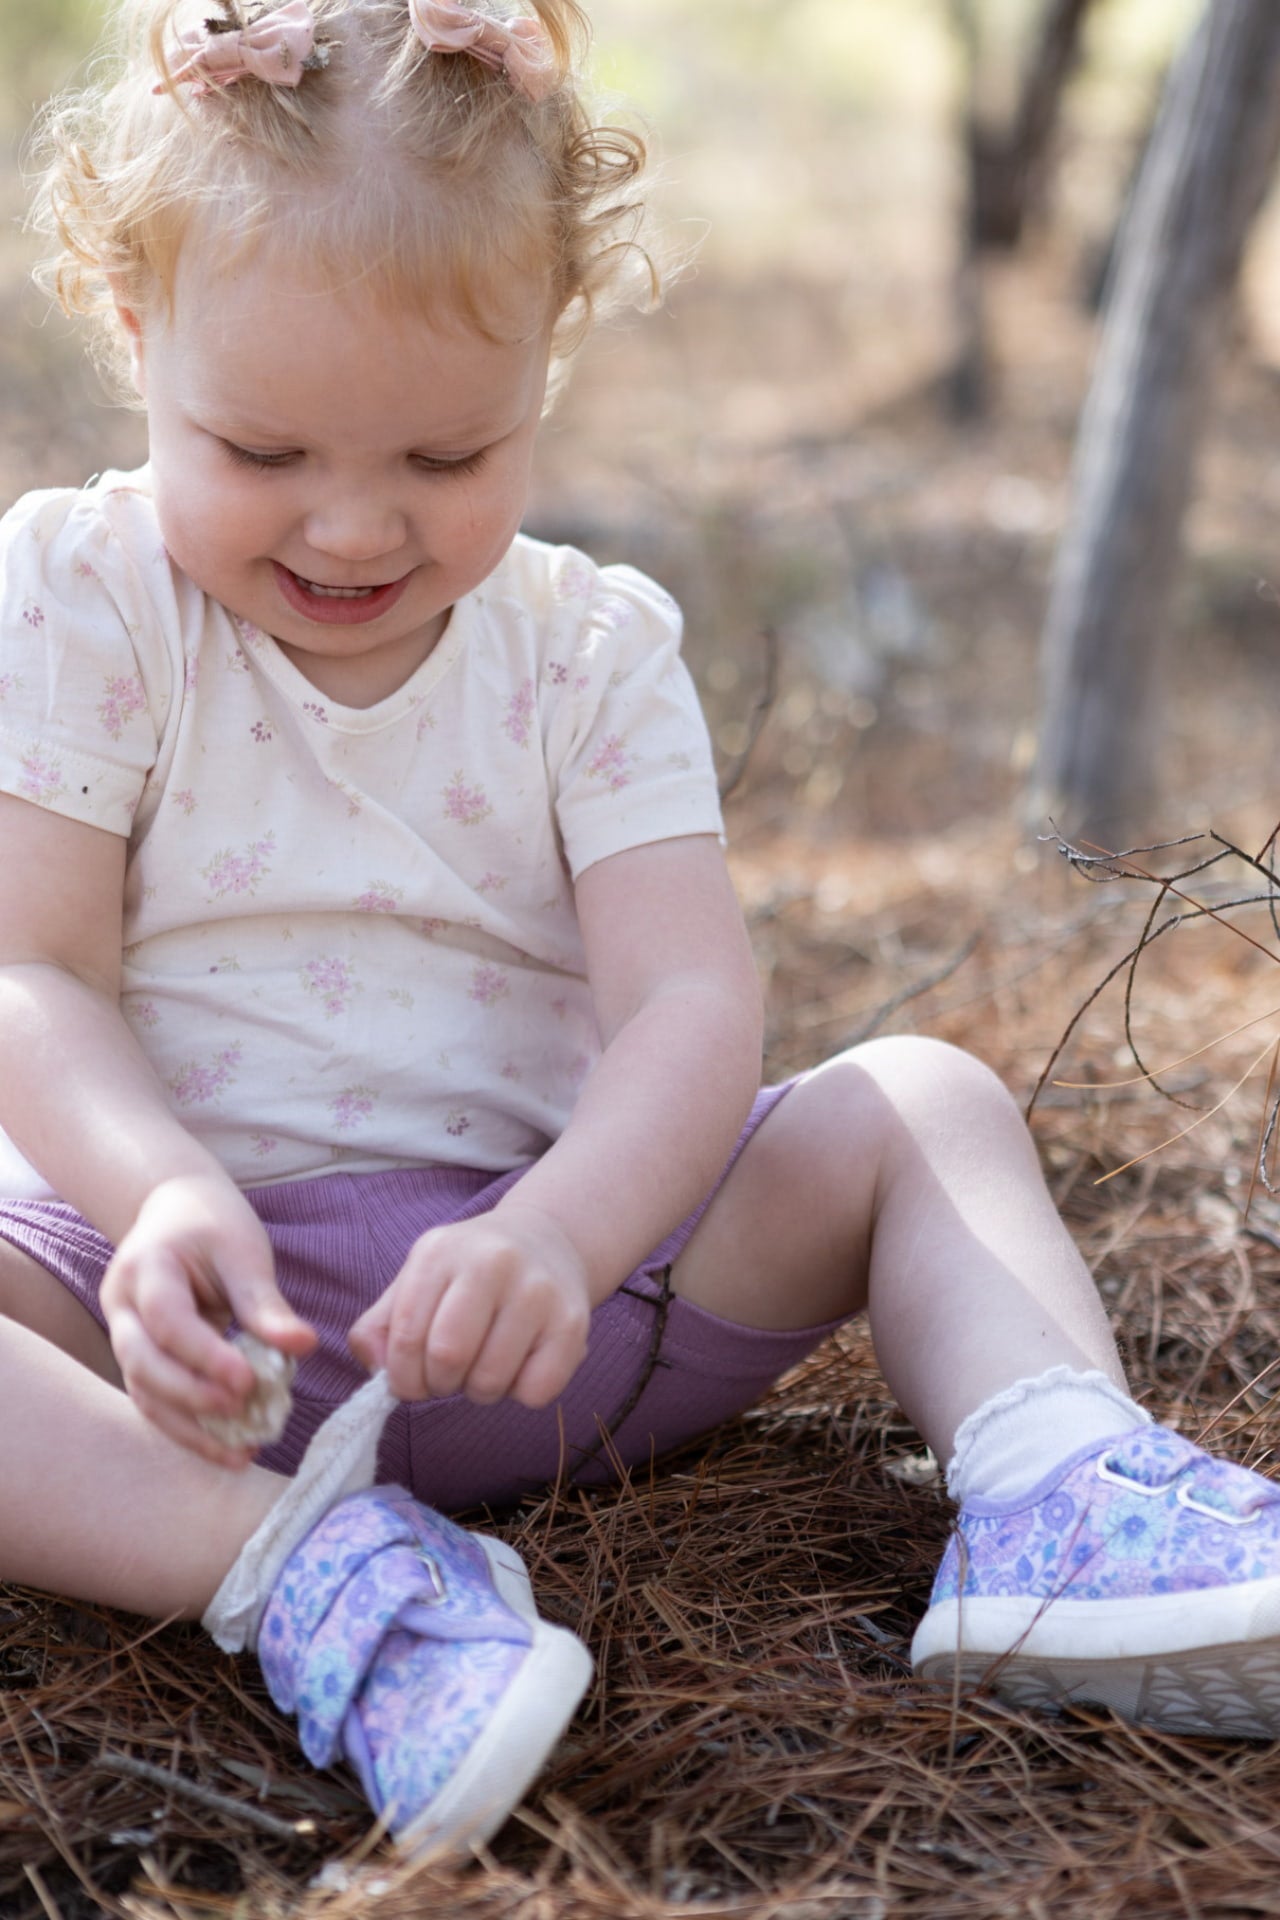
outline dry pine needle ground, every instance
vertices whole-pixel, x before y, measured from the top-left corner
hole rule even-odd
[[[678,1916],[750,1915],[755,1920],[968,1920],[1280,1914],[1280,1748],[1155,1737],[1093,1712],[1044,1719],[929,1693],[910,1678],[906,1653],[949,1527],[947,1507],[856,1328],[843,1333],[741,1422],[612,1492],[554,1492],[501,1523],[529,1560],[544,1610],[587,1635],[599,1662],[597,1682],[538,1789],[476,1869],[407,1872],[368,1830],[362,1801],[343,1775],[310,1772],[248,1661],[224,1658],[193,1626],[160,1626],[0,1588],[0,1913],[5,1920],[129,1916],[131,1920],[393,1920],[434,1910],[472,1920],[678,1920]],[[1052,1090],[1036,1126],[1051,1178],[1116,1315],[1138,1391],[1191,1434],[1225,1407],[1215,1435],[1266,1470],[1280,1440],[1266,1369],[1280,1357],[1280,1259],[1264,1206],[1242,1226],[1240,1181],[1254,1119],[1226,1111],[1178,1145],[1099,1187],[1096,1179],[1173,1129],[1156,1099]],[[897,902],[893,966],[874,964],[795,887],[752,908],[773,985],[775,1070],[835,1003],[864,1025],[912,977],[929,983],[887,1023],[966,1037],[1027,1091],[1056,1031],[1046,1009],[1065,1007],[1121,950],[1123,909],[1072,894],[1004,917],[998,941],[968,891]],[[1183,1029],[1192,986],[1205,1040],[1232,1023],[1244,988],[1230,943],[1151,973],[1144,1005],[1154,1043]],[[1110,1067],[1119,1015],[1101,1004],[1076,1053],[1097,1079]]]

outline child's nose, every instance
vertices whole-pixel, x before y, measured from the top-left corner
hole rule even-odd
[[[314,505],[306,517],[304,532],[308,545],[315,551],[338,559],[355,562],[374,560],[399,550],[405,542],[407,529],[405,515],[390,502],[381,501],[370,491],[356,491]]]

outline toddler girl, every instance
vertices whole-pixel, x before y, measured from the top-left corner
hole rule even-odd
[[[553,1480],[599,1481],[740,1411],[842,1319],[865,1310],[893,1393],[941,1459],[962,1516],[913,1651],[925,1675],[984,1677],[1013,1698],[1084,1697],[1169,1728],[1280,1730],[1280,1505],[1270,1484],[1152,1426],[1129,1398],[1095,1292],[1051,1206],[1013,1104],[984,1068],[939,1043],[884,1039],[760,1094],[757,982],[723,862],[713,771],[670,600],[643,576],[519,534],[547,381],[634,266],[638,141],[591,124],[573,73],[583,23],[572,0],[533,0],[522,17],[435,0],[291,0],[191,18],[163,0],[120,0],[115,77],[52,118],[44,220],[60,235],[63,303],[101,318],[149,415],[149,465],[19,501],[3,524],[0,633],[0,1121],[19,1156],[0,1215],[0,1576],[156,1616],[202,1617],[225,1647],[252,1646],[313,1763],[345,1758],[406,1846],[457,1851],[494,1832],[534,1777],[587,1687],[591,1658],[574,1635],[542,1622],[513,1551],[442,1516]],[[232,1324],[298,1366],[288,1426],[254,1458],[236,1434],[255,1380]]]

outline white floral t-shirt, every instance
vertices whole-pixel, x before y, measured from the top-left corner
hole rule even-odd
[[[84,490],[30,494],[0,522],[0,790],[128,838],[122,1008],[182,1119],[241,1183],[439,1162],[503,1171],[537,1156],[560,1132],[599,1052],[571,883],[590,864],[642,843],[721,830],[706,728],[679,653],[680,615],[670,598],[642,575],[520,536],[493,576],[456,606],[438,647],[400,690],[367,710],[337,706],[309,683],[268,635],[236,619],[175,568],[162,545],[145,471],[106,475]]]

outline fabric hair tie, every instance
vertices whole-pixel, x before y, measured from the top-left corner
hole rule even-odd
[[[316,46],[316,25],[306,0],[289,0],[240,27],[232,17],[206,18],[200,26],[183,31],[177,42],[176,61],[169,74],[171,85],[191,85],[197,97],[250,76],[273,86],[297,87],[304,73],[327,64],[328,48]],[[153,90],[158,93],[165,91],[162,83]]]
[[[532,102],[542,101],[555,89],[558,77],[549,37],[539,19],[525,15],[505,22],[449,0],[409,0],[409,11],[416,35],[429,52],[466,53],[491,70],[503,72],[514,90]]]

